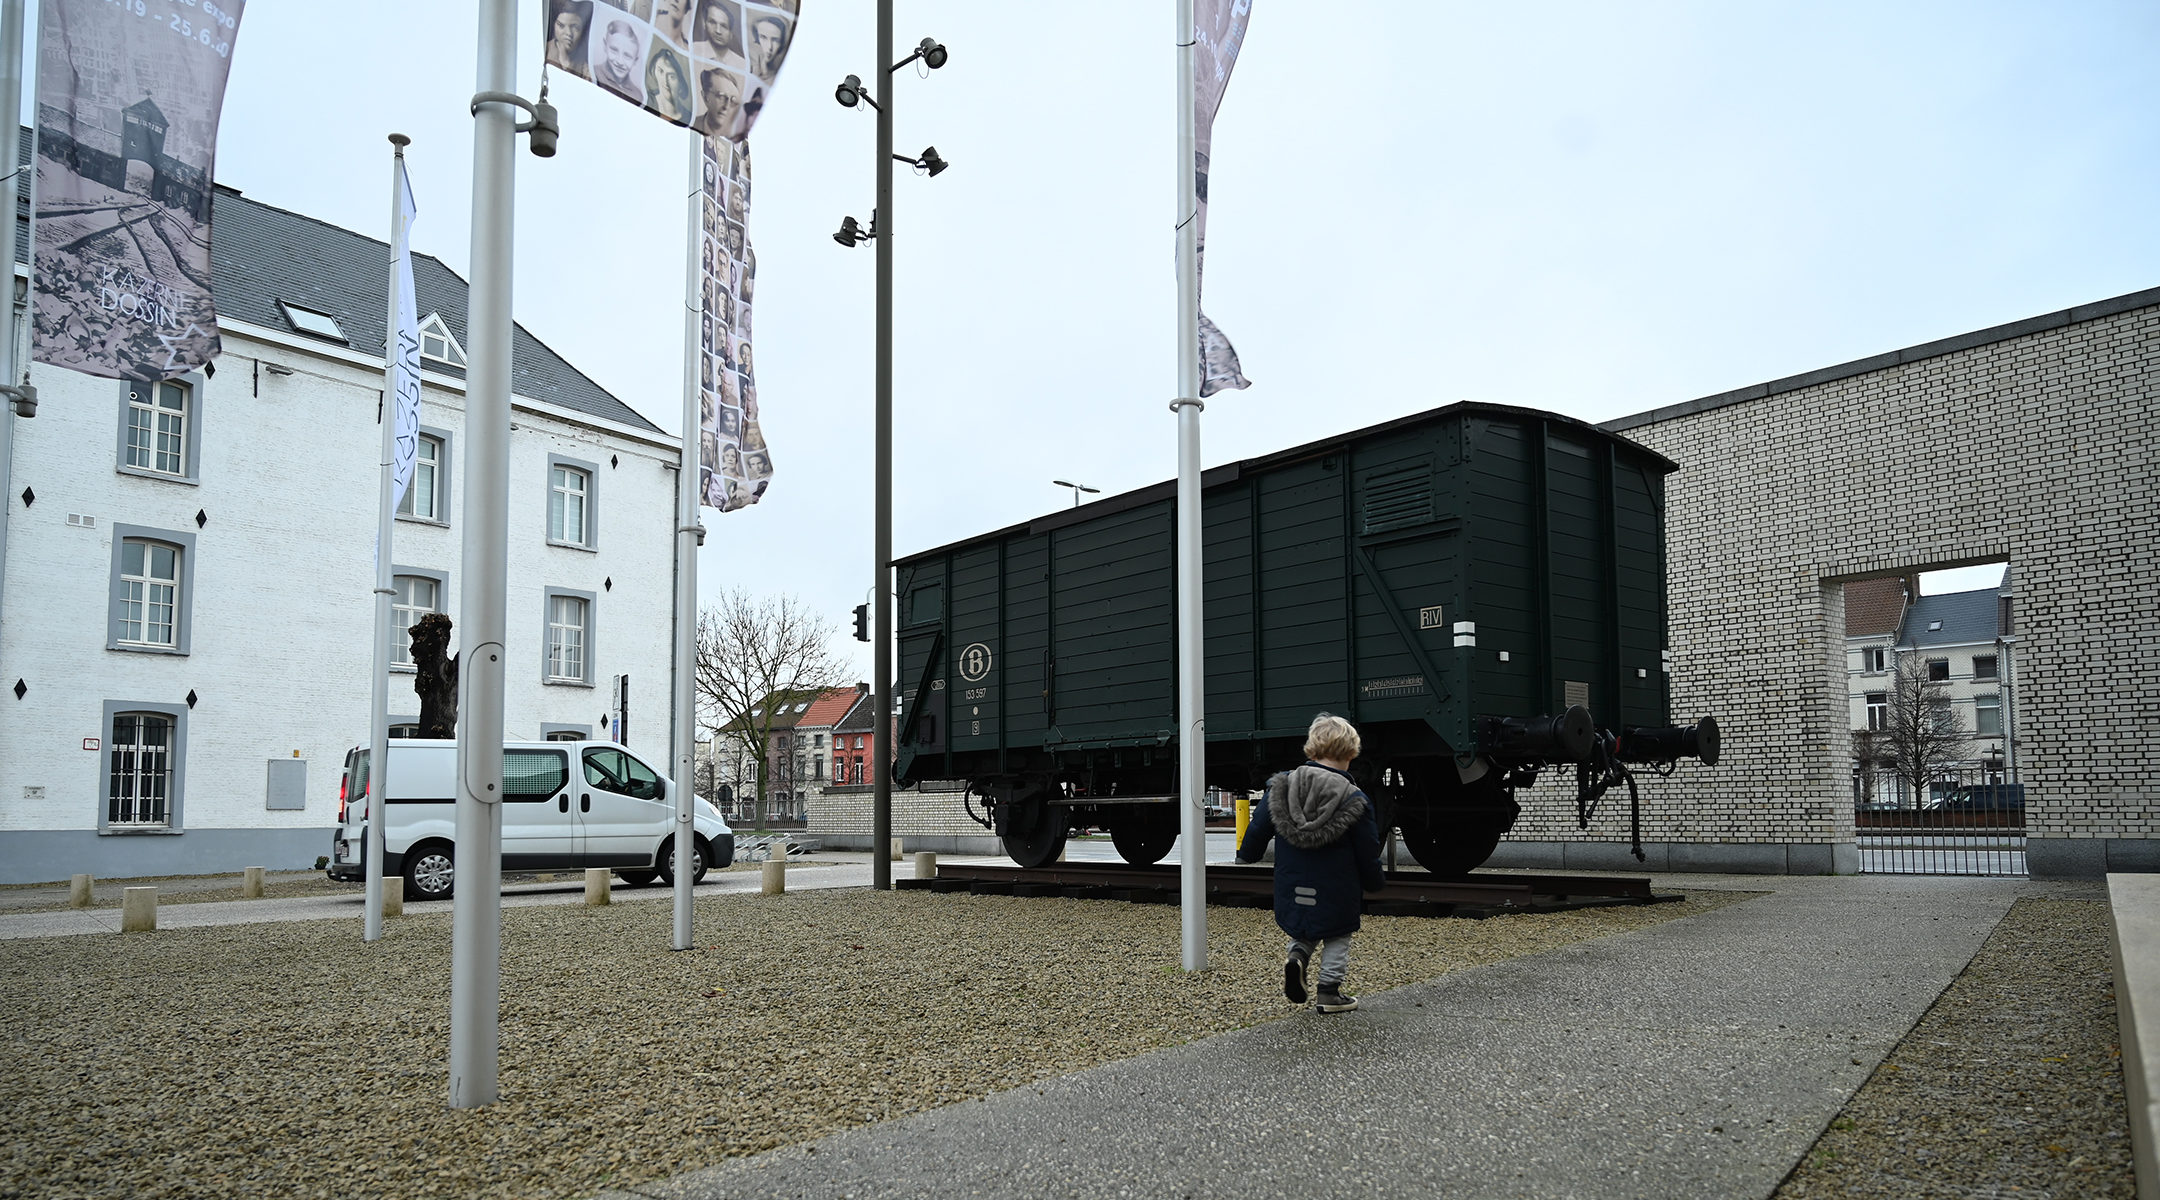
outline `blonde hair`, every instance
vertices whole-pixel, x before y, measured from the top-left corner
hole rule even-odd
[[[1306,757],[1315,760],[1326,759],[1345,762],[1355,759],[1361,751],[1361,739],[1356,729],[1345,719],[1326,713],[1321,713],[1312,721],[1303,750]]]

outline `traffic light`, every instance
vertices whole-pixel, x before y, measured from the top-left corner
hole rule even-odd
[[[856,606],[854,610],[855,630],[854,635],[857,641],[868,642],[872,640],[869,630],[869,614],[870,606],[866,604]]]

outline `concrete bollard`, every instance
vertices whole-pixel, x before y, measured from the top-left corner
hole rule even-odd
[[[403,879],[395,876],[386,876],[383,881],[382,898],[382,914],[385,918],[402,917],[403,895]]]
[[[784,855],[780,857],[768,860],[762,865],[761,895],[777,895],[785,892],[786,863]]]
[[[263,898],[266,878],[266,869],[258,866],[244,867],[242,887],[242,898],[247,899],[258,899]]]
[[[914,854],[914,878],[918,880],[934,879],[937,873],[936,864],[936,856],[934,852],[923,851]]]
[[[898,838],[892,838],[890,844],[889,852],[891,861],[903,861],[903,847],[902,840]]]
[[[121,933],[155,931],[157,927],[157,904],[158,890],[155,886],[125,887],[123,894]]]
[[[93,875],[80,873],[71,876],[70,881],[69,903],[71,908],[87,908],[93,905]]]
[[[604,906],[611,904],[611,884],[612,872],[606,868],[587,868],[585,872],[585,904],[589,906]]]

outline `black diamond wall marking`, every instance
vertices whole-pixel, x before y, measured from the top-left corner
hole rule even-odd
[[[604,580],[604,589],[611,592],[612,588],[612,581],[611,577]]]
[[[26,486],[21,496],[23,503],[26,508],[31,506],[34,502],[35,496],[34,492],[31,488]]]
[[[188,706],[191,709],[195,707],[198,701],[198,697],[195,691],[191,689],[185,698]]]
[[[207,517],[206,510],[199,510],[195,517],[195,521],[199,528],[205,527],[207,521]]]
[[[28,690],[26,682],[19,678],[13,688],[14,693],[19,701],[25,696]]]

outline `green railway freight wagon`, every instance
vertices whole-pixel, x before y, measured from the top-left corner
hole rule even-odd
[[[1581,815],[1643,762],[1667,772],[1679,757],[1717,758],[1715,722],[1673,727],[1668,709],[1663,480],[1675,464],[1643,447],[1568,417],[1510,406],[1459,404],[1217,468],[1203,475],[1206,785],[1243,793],[1298,762],[1309,722],[1325,710],[1359,726],[1364,751],[1352,770],[1423,866],[1453,876],[1484,862],[1519,813],[1513,794],[1547,768],[1575,769]],[[1107,827],[1128,862],[1158,861],[1178,835],[1175,482],[1166,482],[898,560],[898,781],[951,790],[1024,867],[1055,861],[1071,828]]]

